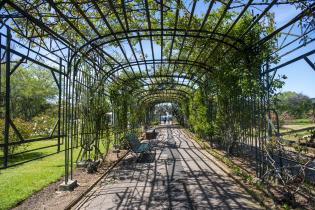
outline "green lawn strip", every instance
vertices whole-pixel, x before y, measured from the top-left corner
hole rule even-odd
[[[208,153],[212,155],[217,159],[225,164],[231,171],[231,175],[238,177],[242,182],[237,182],[244,187],[244,189],[264,207],[268,209],[271,209],[270,203],[273,203],[273,201],[269,194],[262,183],[251,174],[240,166],[236,164],[233,160],[226,156],[220,151],[216,149],[211,147],[207,142],[190,132],[190,131],[186,130],[194,141],[200,145],[202,149],[206,150]],[[279,206],[275,207],[276,208],[280,208]],[[246,186],[244,185],[246,182]]]
[[[38,160],[34,161],[14,167],[3,170],[1,170],[0,175],[0,209],[8,209],[14,206],[18,203],[32,195],[34,193],[41,190],[41,189],[58,180],[64,175],[64,152],[54,155]],[[74,150],[74,156],[76,157],[78,150]],[[52,149],[49,148],[45,150]]]
[[[55,154],[47,157],[10,168],[1,170],[0,173],[0,210],[4,209],[8,209],[15,206],[20,202],[28,198],[34,193],[39,191],[50,184],[60,179],[64,174],[64,152],[60,152],[59,154]],[[10,163],[17,163],[29,159],[53,153],[57,151],[57,146],[43,149],[26,153],[10,159]],[[33,142],[28,145],[27,149],[29,150],[45,146],[56,144],[57,140],[45,140],[43,141]],[[80,150],[80,148],[74,150],[73,157],[73,161],[75,162]],[[105,152],[105,146],[100,142],[100,148],[101,152]],[[2,163],[2,153],[0,153],[0,163]],[[61,145],[61,150],[64,150],[64,145]],[[16,153],[22,151],[21,149],[17,149]],[[108,147],[112,148],[112,144]],[[90,153],[93,154],[94,150]]]
[[[315,124],[284,124],[286,125],[282,125],[280,131],[284,132],[287,131],[297,130],[306,128],[313,127],[315,126]]]
[[[303,119],[299,119],[287,120],[283,122],[286,124],[296,124],[305,125],[315,123],[310,119],[305,119],[301,118]]]
[[[283,135],[282,138],[287,140],[291,140],[295,141],[302,140],[302,142],[307,140],[303,139],[304,136],[306,135],[310,135],[310,132],[304,131],[303,132],[295,133],[296,134],[291,134]]]
[[[46,148],[28,152],[10,157],[9,158],[9,165],[11,164],[15,164],[38,157],[46,155],[57,152],[57,146],[53,146],[53,147]],[[29,150],[31,150],[39,148],[49,146],[58,144],[56,139],[54,140],[46,140],[35,142],[27,143],[27,147],[23,146],[23,145],[18,147],[15,151],[14,153],[17,153]],[[1,151],[0,154],[0,165],[4,164],[3,163],[3,151]],[[61,145],[60,148],[62,150],[64,149],[64,145]]]
[[[47,155],[58,152],[57,151],[57,146],[52,145],[57,145],[57,138],[55,139],[49,140],[45,140],[34,142],[28,143],[24,145],[19,146],[14,152],[14,154],[25,151],[39,148],[48,146],[52,146],[54,147],[51,147],[37,150],[28,152],[10,157],[9,158],[9,165],[15,164],[38,157]],[[0,166],[4,165],[3,164],[3,152],[4,151],[0,150]],[[99,143],[101,152],[105,152],[105,146],[101,143]],[[64,144],[60,144],[60,150],[64,150]],[[104,139],[99,140],[104,142]],[[94,153],[94,151],[91,152]]]

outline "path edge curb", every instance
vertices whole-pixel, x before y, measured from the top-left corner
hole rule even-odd
[[[130,151],[129,150],[113,164],[105,171],[103,175],[102,175],[87,189],[77,197],[68,204],[64,209],[65,210],[69,210],[73,207],[87,194],[102,180],[105,176],[109,174],[114,167],[119,163],[128,155]]]

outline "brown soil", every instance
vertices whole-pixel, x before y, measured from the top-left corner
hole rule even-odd
[[[296,205],[295,207],[291,207],[291,209],[306,209],[313,210],[314,208],[314,204],[315,202],[313,197],[313,193],[309,191],[310,192],[305,192],[305,188],[304,190],[301,189],[300,193],[295,194],[296,198]],[[233,162],[247,172],[247,173],[252,175],[252,177],[255,177],[255,166],[252,165],[253,162],[249,159],[238,157],[232,157]],[[279,187],[275,182],[273,185],[269,186],[268,191],[264,192],[273,198],[274,202],[279,204],[281,199],[283,199],[283,195]]]
[[[71,192],[59,191],[58,190],[59,185],[63,182],[64,178],[63,176],[60,180],[49,185],[40,191],[34,194],[30,197],[22,202],[17,206],[12,209],[17,210],[34,209],[39,210],[43,209],[47,210],[49,209],[54,210],[63,209],[70,203],[77,198],[84,192],[104,174],[112,164],[113,164],[120,158],[126,154],[126,150],[122,151],[121,149],[120,153],[115,153],[109,152],[105,160],[99,167],[97,172],[93,174],[87,174],[86,169],[80,168],[74,169],[74,179],[77,180],[79,186],[72,191]]]
[[[259,190],[261,192],[259,196],[261,196],[259,199],[264,203],[270,205],[267,209],[283,209],[281,203],[282,198],[283,200],[283,194],[280,189],[280,186],[275,183],[268,187],[266,186]],[[307,189],[303,186],[299,193],[295,194],[295,198],[296,202],[295,207],[291,206],[290,209],[297,209],[314,210],[315,202],[315,196],[314,183],[311,184],[311,189]],[[233,163],[239,167],[248,174],[253,177],[257,177],[256,176],[254,161],[252,161],[251,157],[239,156],[229,156],[229,159],[233,161]],[[235,178],[240,181],[240,183],[249,189],[256,191],[253,187],[252,184],[248,183],[242,177],[235,174],[231,174]],[[216,152],[222,156],[226,156],[226,153],[219,148],[212,147],[216,149]]]

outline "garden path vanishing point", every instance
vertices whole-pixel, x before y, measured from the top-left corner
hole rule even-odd
[[[261,209],[260,205],[228,174],[229,169],[204,150],[201,149],[198,144],[192,141],[180,127],[172,126],[165,126],[157,129],[158,134],[157,138],[153,141],[154,146],[150,154],[145,155],[136,161],[135,156],[130,154],[122,161],[75,206],[74,209]]]

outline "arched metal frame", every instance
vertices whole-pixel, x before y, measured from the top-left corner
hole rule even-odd
[[[167,99],[168,97],[181,99],[181,100],[185,99],[189,99],[189,95],[186,94],[179,91],[163,91],[158,91],[156,92],[144,95],[142,98],[139,98],[138,103],[141,103],[139,104],[146,102],[150,99],[154,98]]]
[[[179,97],[175,95],[166,95],[161,97],[161,96],[154,97],[154,96],[146,98],[147,99],[139,102],[143,105],[146,105],[151,104],[152,106],[152,103],[167,103],[174,102],[174,101],[180,104],[181,103],[186,99],[188,98],[183,97]]]
[[[132,81],[136,79],[140,80],[145,83],[146,83],[143,79],[147,78],[151,80],[151,82],[153,78],[159,78],[166,77],[173,78],[178,80],[183,78],[191,80],[195,84],[196,82],[200,82],[200,78],[205,74],[213,72],[215,69],[202,63],[188,61],[182,60],[165,60],[167,59],[162,60],[156,59],[158,60],[146,60],[139,62],[131,62],[124,64],[120,67],[114,68],[108,72],[104,73],[102,77],[99,80],[112,83],[123,84],[128,80]],[[127,76],[127,79],[123,79],[120,77],[114,77],[115,74],[125,70],[126,66],[130,65],[131,66],[140,66],[145,65],[146,69],[148,65],[152,65],[154,64],[156,65],[161,64],[174,65],[174,68],[176,68],[175,65],[183,65],[191,68],[193,67],[197,68],[198,72],[190,72],[190,76],[185,75],[182,71],[178,73],[169,71],[165,73],[150,74],[148,71],[144,72],[140,71],[138,75],[134,74],[130,76]],[[78,69],[79,61],[76,64],[76,69]],[[198,79],[193,79],[196,77]],[[199,75],[194,75],[197,74]]]
[[[161,85],[165,85],[164,89],[129,90],[135,94],[139,94],[139,103],[150,104],[175,101],[179,103],[187,99],[193,94],[195,86],[203,87],[205,73],[211,76],[211,72],[220,70],[208,65],[206,61],[223,46],[225,50],[222,56],[233,50],[247,54],[252,53],[279,35],[283,36],[283,41],[273,53],[284,51],[280,57],[288,55],[303,47],[303,43],[298,45],[293,50],[289,47],[299,42],[307,35],[312,34],[313,28],[307,28],[297,35],[291,32],[291,27],[297,27],[297,22],[315,12],[315,3],[309,3],[306,8],[286,23],[263,37],[257,42],[246,46],[244,42],[247,34],[259,23],[263,22],[266,15],[276,6],[289,3],[282,0],[273,0],[269,2],[257,4],[254,0],[240,1],[229,0],[223,1],[210,0],[205,6],[205,13],[200,20],[200,24],[194,27],[192,23],[196,14],[198,1],[191,1],[191,5],[187,11],[189,22],[183,28],[178,22],[183,10],[179,5],[181,1],[172,1],[170,8],[174,15],[175,23],[172,27],[166,27],[164,16],[166,11],[157,7],[164,8],[163,0],[155,3],[157,8],[151,8],[147,0],[143,0],[132,12],[127,1],[115,2],[111,0],[99,3],[95,0],[79,3],[74,0],[68,0],[64,2],[57,2],[52,0],[32,1],[23,1],[3,0],[0,2],[1,14],[0,30],[1,36],[1,49],[7,53],[1,60],[6,63],[5,90],[0,93],[5,96],[5,141],[0,146],[4,148],[4,168],[8,167],[9,126],[15,129],[10,117],[10,75],[24,62],[34,63],[50,70],[59,89],[58,134],[58,138],[64,138],[65,142],[66,172],[66,182],[72,178],[72,136],[77,127],[75,123],[76,103],[81,99],[76,91],[77,87],[91,88],[96,82],[103,83],[109,86],[114,83],[123,85],[135,80],[141,83],[140,88]],[[270,67],[271,61],[266,62],[261,71],[261,79],[268,90],[277,70],[302,59],[315,70],[314,64],[309,58],[315,51],[311,51],[301,54],[281,64]],[[255,11],[255,17],[240,37],[233,37],[230,33],[235,25],[239,22],[246,12],[251,10]],[[133,27],[128,21],[128,15],[135,11],[142,14],[145,18],[145,27]],[[216,4],[223,6],[222,12],[216,23],[212,23],[211,31],[206,29],[207,21]],[[221,23],[227,16],[227,11],[237,11],[237,16],[232,20],[230,26],[224,31],[219,30]],[[157,27],[153,27],[151,12],[159,13],[160,20]],[[60,9],[64,3],[71,6],[75,12],[65,13]],[[200,47],[197,43],[202,39],[214,45],[208,52],[206,44]],[[108,31],[104,34],[95,24],[91,19],[104,25]],[[50,28],[51,24],[59,24],[65,27],[56,32]],[[86,4],[95,11],[97,18],[89,14],[85,9]],[[115,17],[120,29],[113,29],[110,21]],[[173,82],[153,79],[162,77],[176,78]],[[27,27],[21,28],[17,20],[26,20]],[[167,72],[159,72],[157,67],[166,65]],[[179,50],[174,50],[175,38],[179,41]],[[101,3],[106,4],[109,13],[104,13]],[[77,27],[75,20],[81,20],[82,27]],[[193,40],[193,45],[187,46],[187,39]],[[52,10],[43,12],[40,7],[46,7]],[[154,49],[157,45],[161,46],[159,54]],[[189,49],[186,55],[182,54],[184,47]],[[137,41],[138,49],[132,45],[132,41]],[[166,44],[171,44],[165,56]],[[20,46],[13,50],[10,45]],[[71,37],[67,36],[68,32],[75,35]],[[148,41],[148,46],[144,46],[144,41]],[[147,53],[151,54],[150,58],[146,58]],[[83,78],[82,74],[86,74],[88,78]],[[104,91],[104,96],[108,96],[108,92]],[[16,60],[11,61],[12,54]],[[124,48],[130,49],[128,54]],[[197,55],[192,59],[193,52]],[[115,52],[120,56],[114,57]],[[74,41],[73,37],[80,37]],[[294,37],[293,41],[287,37]],[[82,63],[87,66],[82,67]],[[54,17],[57,21],[53,22]]]

